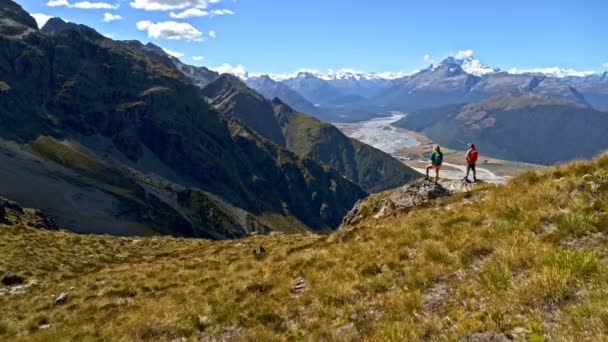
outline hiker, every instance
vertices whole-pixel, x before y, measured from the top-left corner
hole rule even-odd
[[[475,147],[474,143],[470,143],[465,157],[467,164],[466,174],[465,178],[464,178],[466,182],[470,182],[469,181],[468,177],[471,170],[472,170],[473,174],[473,182],[477,182],[476,175],[476,162],[478,158],[478,152]]]
[[[439,183],[438,182],[439,176],[439,171],[440,171],[443,159],[443,155],[440,149],[439,145],[435,145],[433,149],[433,152],[431,156],[431,164],[429,164],[426,168],[426,181],[430,180],[429,175],[429,170],[434,168],[436,173],[435,178],[435,184]]]

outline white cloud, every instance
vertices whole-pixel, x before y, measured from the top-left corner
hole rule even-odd
[[[454,58],[459,59],[465,59],[472,56],[473,54],[473,50],[469,49],[465,50],[461,50],[457,52],[454,56]]]
[[[114,5],[102,2],[97,2],[81,1],[69,6],[71,7],[85,9],[118,9],[120,5]]]
[[[47,21],[53,17],[48,15],[39,13],[31,14],[31,16],[36,20],[37,24],[40,29],[45,25]]]
[[[83,1],[77,2],[71,5],[68,0],[49,0],[46,5],[51,7],[64,6],[72,8],[89,9],[119,9],[119,4],[113,5],[108,3],[102,2],[95,2]]]
[[[106,12],[104,15],[103,21],[105,22],[109,22],[117,20],[121,20],[123,19],[120,15],[116,14],[114,14]]]
[[[140,30],[147,31],[149,38],[178,40],[199,41],[203,41],[203,33],[188,23],[182,23],[171,21],[155,23],[147,20],[143,21],[139,21],[135,26]]]
[[[184,56],[186,54],[179,52],[174,51],[164,48],[162,48],[163,51],[171,56],[178,58],[180,58]]]
[[[606,68],[608,68],[608,62],[604,63],[601,65]]]
[[[549,67],[547,68],[539,68],[525,69],[511,68],[508,72],[512,74],[533,73],[538,73],[543,74],[549,76],[561,78],[561,77],[572,76],[585,76],[590,75],[596,73],[592,71],[579,71],[572,69],[568,69],[557,67]]]
[[[211,14],[207,11],[202,10],[195,8],[190,8],[178,13],[171,12],[169,17],[181,19],[192,17],[197,17],[208,16]]]
[[[215,38],[216,36],[216,32],[214,30],[210,30],[208,33],[208,34],[211,38]]]
[[[49,0],[46,5],[50,7],[63,6],[69,6],[69,2],[66,0]]]
[[[192,60],[196,61],[200,61],[204,60],[204,57],[202,56],[194,56],[193,55]]]
[[[179,10],[191,7],[194,8],[204,9],[208,7],[208,5],[219,2],[221,0],[133,0],[130,4],[131,7],[139,9],[150,10],[160,10],[164,11],[169,10]]]
[[[235,13],[234,11],[227,9],[222,9],[218,10],[215,10],[211,11],[211,13],[213,16],[230,15],[234,15]]]
[[[234,66],[230,64],[225,63],[217,67],[211,69],[221,74],[226,73],[232,74],[238,77],[243,79],[248,77],[248,72],[245,66],[244,66],[240,64]]]

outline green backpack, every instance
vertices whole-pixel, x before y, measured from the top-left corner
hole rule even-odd
[[[443,154],[440,152],[434,152],[431,159],[432,159],[432,164],[435,165],[442,165],[443,158]]]

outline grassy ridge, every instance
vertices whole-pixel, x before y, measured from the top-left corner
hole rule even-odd
[[[85,236],[13,226],[0,226],[0,270],[20,272],[39,283],[20,294],[0,294],[0,335],[8,339],[19,335],[26,340],[85,339],[170,340],[183,337],[193,340],[215,336],[253,340],[409,340],[454,340],[482,332],[495,332],[515,339],[606,340],[608,323],[608,290],[606,229],[608,222],[608,153],[591,162],[576,162],[553,168],[525,173],[503,186],[481,185],[472,191],[439,200],[433,206],[417,209],[406,215],[375,220],[372,209],[368,217],[355,226],[344,227],[331,235],[275,235],[216,242],[168,238],[121,238],[102,236]],[[66,290],[70,296],[66,304],[54,305],[54,297]],[[368,197],[366,204],[371,208],[391,191]],[[267,252],[257,256],[251,251],[260,244]]]

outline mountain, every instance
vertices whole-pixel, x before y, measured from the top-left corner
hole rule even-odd
[[[423,132],[435,141],[450,148],[463,149],[468,142],[474,142],[485,154],[499,158],[541,164],[549,164],[579,158],[587,158],[595,155],[608,147],[608,137],[605,132],[608,125],[608,114],[566,99],[530,93],[504,93],[474,103],[429,109],[412,113],[394,125]]]
[[[353,122],[370,119],[379,115],[377,114],[386,112],[386,109],[367,104],[367,99],[360,95],[355,94],[341,95],[337,95],[333,89],[335,97],[331,98],[326,98],[323,105],[314,105],[302,95],[287,85],[282,81],[276,81],[266,75],[261,76],[251,77],[244,80],[247,85],[261,94],[268,99],[271,100],[278,98],[285,103],[299,112],[307,113],[324,122]],[[318,82],[322,87],[331,84],[331,80],[325,80],[316,75],[311,74],[308,76],[318,78]]]
[[[166,234],[220,238],[242,236],[251,232],[319,230],[323,231],[335,228],[354,202],[366,195],[362,189],[325,165],[297,156],[268,140],[235,119],[219,113],[201,98],[199,88],[174,65],[173,61],[130,42],[113,41],[84,26],[52,19],[40,30],[35,29],[33,19],[16,4],[8,0],[0,0],[0,120],[0,169],[5,180],[0,185],[0,194],[12,197],[26,205],[45,209],[61,226],[82,232],[98,232],[127,235]]]
[[[392,81],[389,87],[372,100],[378,104],[383,104],[393,109],[408,111],[476,101],[500,94],[511,92],[526,92],[567,99],[583,104],[587,104],[585,97],[576,89],[559,79],[550,77],[540,74],[525,73],[521,74],[512,74],[482,65],[479,61],[471,57],[464,59],[449,57],[437,65],[433,65],[417,73]]]
[[[480,79],[480,77],[466,73],[460,65],[452,63],[448,60],[437,65],[433,65],[417,73],[392,81],[388,89],[372,100],[376,103],[389,106],[389,108],[403,110],[407,111],[417,109],[456,103],[466,102],[465,98],[471,89]]]
[[[457,65],[469,74],[477,76],[481,76],[493,73],[500,72],[500,68],[491,67],[483,64],[477,59],[471,56],[464,58],[447,57],[441,64]]]
[[[311,73],[305,72],[300,72],[296,77],[282,81],[286,85],[306,98],[307,100],[316,105],[322,105],[331,103],[335,99],[345,94],[341,92],[335,87],[325,80],[319,78]]]
[[[475,84],[467,95],[467,100],[472,101],[482,99],[507,92],[527,92],[563,98],[583,104],[586,104],[586,98],[576,89],[568,85],[560,79],[548,77],[540,74],[533,74],[529,73],[519,74],[511,74],[504,72],[499,72],[486,75]]]
[[[223,113],[240,119],[249,127],[281,146],[285,146],[285,143],[281,128],[275,117],[271,103],[262,96],[249,88],[236,77],[228,74],[222,74],[220,77],[202,89],[202,93],[211,105]]]
[[[359,202],[343,226],[329,235],[298,234],[246,237],[233,242],[165,237],[125,237],[74,234],[66,231],[45,229],[44,214],[0,198],[0,313],[0,340],[56,341],[61,340],[147,341],[288,341],[292,340],[387,341],[604,341],[608,253],[606,226],[608,211],[608,153],[592,161],[583,161],[527,172],[502,185],[442,182],[440,186],[419,182],[374,195]]]
[[[249,87],[271,100],[275,98],[279,98],[297,111],[312,114],[317,113],[317,107],[297,92],[286,85],[284,83],[275,81],[266,75],[256,77],[251,77],[244,81]]]
[[[580,77],[566,77],[562,79],[565,82],[578,90],[584,96],[588,103],[599,110],[608,111],[608,71],[603,72],[605,73],[591,75]]]
[[[228,115],[238,118],[254,129],[258,127],[258,132],[280,145],[302,157],[309,158],[328,165],[337,170],[348,179],[356,183],[365,190],[371,192],[380,191],[403,184],[417,176],[416,172],[382,151],[345,136],[341,131],[331,124],[323,123],[316,119],[294,110],[277,98],[271,101],[249,88],[237,78],[231,75],[224,74],[203,89],[202,93],[215,108]]]
[[[351,71],[338,71],[321,78],[347,96],[357,96],[360,101],[374,96],[388,85],[391,79],[397,78],[394,76],[396,75],[368,73],[363,73]],[[349,103],[344,101],[334,100],[333,103]]]

